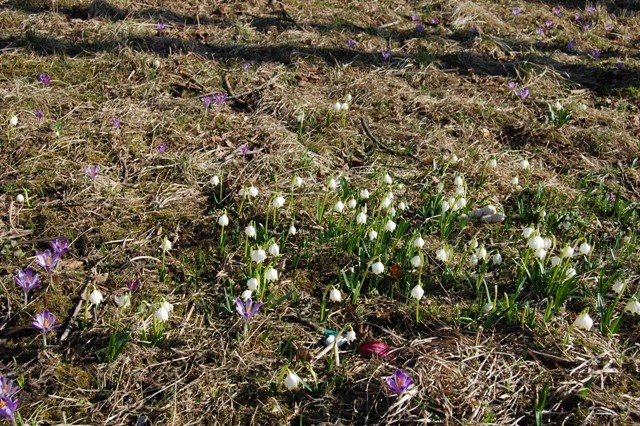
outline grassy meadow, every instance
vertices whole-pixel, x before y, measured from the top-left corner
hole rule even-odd
[[[210,425],[219,424],[292,425],[372,424],[627,425],[640,424],[640,4],[634,0],[591,2],[567,0],[276,1],[150,0],[0,0],[0,424]]]

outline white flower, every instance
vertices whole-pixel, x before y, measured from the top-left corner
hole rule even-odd
[[[462,177],[458,175],[458,176],[455,177],[454,181],[454,185],[458,186],[462,186],[463,185],[463,181]]]
[[[243,301],[245,301],[252,296],[252,291],[248,289],[244,291],[243,291],[240,297]]]
[[[348,208],[351,209],[355,209],[357,205],[357,201],[353,198],[351,198],[347,203]]]
[[[352,100],[352,95],[349,93],[345,95],[345,101],[347,102],[351,102]]]
[[[374,240],[376,239],[378,234],[375,230],[370,230],[368,234],[370,240]]]
[[[254,226],[250,225],[245,228],[245,233],[247,237],[252,238],[256,238],[256,230]],[[228,225],[228,221],[227,219],[227,223]],[[225,226],[227,225],[222,225]]]
[[[420,256],[416,255],[417,256],[412,257],[410,261],[413,267],[420,267],[422,263]]]
[[[10,119],[10,124],[13,126],[17,126],[18,122],[18,117],[14,115]]]
[[[377,262],[376,262],[371,265],[371,269],[372,273],[377,274],[375,275],[381,274],[384,270],[384,265],[382,264],[383,263],[379,261]]]
[[[574,251],[574,250],[571,246],[567,245],[561,250],[560,257],[565,258],[569,258],[573,257]]]
[[[490,168],[496,168],[497,166],[497,160],[495,158],[491,158],[488,162],[489,169]]]
[[[613,284],[612,289],[615,293],[620,294],[624,289],[626,285],[626,283],[621,280],[618,280]]]
[[[413,246],[417,248],[422,248],[425,244],[425,240],[420,236],[419,236],[415,238],[413,242]]]
[[[443,213],[447,212],[450,208],[450,205],[448,201],[444,200],[442,200],[441,205],[442,213]]]
[[[486,313],[490,313],[493,309],[493,304],[492,302],[488,302],[484,305],[483,310],[483,312]]]
[[[300,380],[300,378],[294,373],[293,372],[289,372],[285,378],[284,380],[284,384],[287,389],[291,390],[295,389],[299,386]]]
[[[369,193],[368,189],[365,188],[360,191],[360,198],[364,200],[364,199],[368,199],[370,197],[370,193]]]
[[[210,184],[215,187],[219,185],[220,184],[220,180],[218,176],[216,175],[215,175],[211,177],[209,181]]]
[[[467,264],[469,267],[473,267],[477,265],[478,263],[478,257],[475,255],[471,255],[471,256],[468,261]]]
[[[229,222],[228,216],[226,214],[222,214],[219,218],[218,220],[218,224],[223,227],[226,226],[228,226]],[[246,230],[245,231],[246,233]],[[254,231],[255,233],[255,230]]]
[[[351,343],[351,342],[355,341],[357,337],[355,331],[353,330],[351,330],[347,332],[346,335],[347,342]]]
[[[302,186],[303,184],[304,183],[302,178],[298,176],[295,176],[293,179],[293,183],[294,187],[298,187],[298,188]]]
[[[119,308],[125,309],[130,306],[130,293],[126,293],[122,295],[115,298],[115,301]]]
[[[579,247],[579,250],[581,254],[588,255],[591,251],[592,248],[591,247],[587,242],[583,242]]]
[[[254,262],[259,263],[263,262],[266,258],[266,254],[264,250],[260,249],[256,249],[258,250],[253,250],[251,253],[251,258]]]
[[[457,163],[459,160],[459,159],[456,154],[452,154],[450,157],[450,162],[453,164]]]
[[[460,196],[464,196],[466,193],[466,191],[464,187],[462,186],[457,186],[455,189],[455,195]]]
[[[511,184],[515,186],[517,186],[519,184],[519,180],[518,176],[513,176],[511,180]]]
[[[536,257],[541,260],[545,258],[547,253],[547,252],[544,248],[540,248],[535,251],[535,253]]]
[[[385,225],[385,229],[389,232],[393,232],[396,228],[396,223],[393,221],[389,219]]]
[[[391,185],[392,184],[392,180],[391,176],[387,173],[386,172],[383,178],[385,184]]]
[[[334,178],[330,178],[329,182],[328,183],[328,188],[331,190],[335,190],[337,188],[337,184]]]
[[[274,243],[270,245],[268,249],[269,254],[275,257],[279,256],[279,245],[276,243]]]
[[[561,258],[557,256],[553,256],[552,258],[551,256],[551,265],[554,267],[558,266],[561,262],[562,260]]]
[[[502,262],[502,257],[500,253],[496,253],[492,255],[491,259],[493,264],[496,265],[500,265]]]
[[[341,106],[342,106],[340,102],[338,102],[340,101],[336,102],[333,106],[334,111],[336,112],[340,112],[341,110]]]
[[[559,111],[563,109],[563,106],[561,102],[560,101],[556,101],[553,105],[553,109],[557,111]]]
[[[419,301],[423,296],[424,295],[424,291],[422,287],[420,285],[416,285],[411,291],[411,296],[415,299]]]
[[[522,159],[520,163],[520,167],[523,169],[528,169],[530,166],[529,161],[526,159]]]
[[[17,194],[16,199],[17,202],[21,204],[24,203],[25,199],[24,195],[22,194]]]
[[[405,210],[407,206],[405,202],[403,201],[402,201],[398,203],[398,209],[402,211],[404,211]]]
[[[89,298],[89,302],[93,305],[98,305],[103,301],[103,297],[102,293],[99,290],[95,289],[90,293]]]
[[[348,111],[349,107],[348,103],[345,102],[341,104],[341,107],[342,111]]]
[[[484,246],[482,246],[477,250],[476,255],[479,259],[486,260],[487,256],[487,251]]]
[[[155,319],[161,322],[165,322],[167,321],[169,317],[169,313],[164,307],[160,307],[155,311],[154,315]]]
[[[274,198],[272,202],[272,206],[277,209],[281,207],[285,204],[285,200],[284,197],[280,196],[278,196]]]
[[[567,269],[565,275],[567,279],[573,278],[576,274],[576,270],[572,267]]]
[[[173,311],[174,308],[172,304],[166,301],[163,301],[161,305],[161,307],[165,309],[169,313]]]
[[[251,279],[247,280],[247,288],[252,291],[254,291],[258,289],[259,285],[259,283],[257,279],[255,278],[249,278]]]
[[[535,250],[543,249],[544,247],[544,240],[539,236],[534,236],[529,238],[528,243],[527,242],[528,246],[529,247]]]
[[[436,191],[439,193],[441,193],[442,192],[444,188],[444,184],[443,182],[439,182],[436,187]]]
[[[367,215],[366,213],[362,211],[363,212],[358,213],[357,217],[356,215],[356,220],[358,224],[365,224],[367,220]]]
[[[258,196],[259,192],[257,188],[253,186],[252,186],[248,188],[247,192],[250,197],[254,198]]]
[[[167,252],[171,250],[172,248],[172,244],[170,240],[169,240],[165,237],[163,240],[163,241],[160,248],[165,252]]]
[[[381,202],[380,205],[381,208],[386,209],[391,205],[391,201],[388,197],[384,197]]]
[[[441,248],[436,251],[436,259],[443,262],[447,262],[449,258],[449,254],[448,252],[445,248]]]
[[[266,282],[277,281],[278,279],[278,273],[276,269],[269,267],[265,270],[265,276],[264,274]]]
[[[465,198],[463,197],[461,197],[457,199],[454,206],[454,210],[457,210],[465,207],[467,202]]]
[[[528,238],[533,234],[534,230],[532,227],[525,227],[522,234],[524,238]]]
[[[291,235],[295,235],[297,234],[297,230],[295,226],[293,225],[291,225],[288,231],[288,234]]]
[[[625,308],[625,311],[631,312],[633,314],[640,314],[640,302],[637,301],[639,300],[633,299],[628,302]]]
[[[156,58],[153,62],[154,69],[155,67],[156,69],[160,67],[160,65],[161,65],[159,60],[157,59]]]
[[[339,200],[335,203],[334,208],[334,210],[339,213],[343,211],[345,206],[343,202]]]
[[[543,239],[543,246],[546,251],[552,247],[552,239],[547,237],[546,237],[544,238]]]
[[[334,288],[332,288],[329,293],[329,297],[332,302],[341,302],[342,298],[341,293],[338,289]]]
[[[591,317],[590,317],[588,313],[583,313],[577,316],[573,324],[574,327],[582,329],[587,330],[587,331],[591,329],[593,325],[593,321]]]

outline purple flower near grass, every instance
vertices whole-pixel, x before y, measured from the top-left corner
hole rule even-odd
[[[356,41],[353,39],[349,38],[347,41],[347,46],[350,48],[355,48],[356,46]]]
[[[591,25],[590,23],[586,23],[582,26],[583,30],[587,31],[591,29]]]
[[[517,7],[512,10],[513,15],[519,15],[523,13],[523,9],[521,8]]]
[[[131,293],[135,293],[139,288],[141,284],[141,281],[138,277],[136,280],[127,280],[126,283],[127,287]]]
[[[529,89],[527,88],[520,89],[522,90],[517,91],[518,96],[524,101],[525,100],[529,97],[530,93]]]
[[[158,33],[158,34],[162,34],[162,33],[166,28],[166,26],[164,22],[158,22],[156,25],[156,29]]]
[[[617,62],[616,65],[617,70],[621,70],[625,67],[624,66],[623,62]]]
[[[540,35],[543,35],[544,33],[544,29],[539,27],[537,28],[536,29],[536,33]]]
[[[591,6],[590,6],[586,8],[586,12],[590,14],[593,14],[597,12],[597,9],[595,7]]]
[[[508,84],[509,88],[514,91],[516,90],[518,86],[518,82],[514,81],[509,81]]]
[[[90,177],[93,181],[97,178],[99,170],[99,166],[97,165],[88,165],[83,169],[86,175]]]
[[[56,316],[50,313],[48,309],[45,309],[42,314],[37,314],[35,319],[32,323],[33,327],[43,332],[43,339],[45,348],[47,346],[46,339],[46,333],[61,326],[55,324]]]
[[[0,376],[0,397],[11,397],[18,391],[18,387],[13,385],[13,381],[11,380],[6,379],[4,376]]]
[[[247,321],[257,313],[259,309],[262,305],[262,302],[255,302],[255,304],[249,296],[244,303],[241,298],[236,298],[236,311]]]
[[[44,73],[46,74],[39,74],[38,79],[43,85],[43,86],[47,87],[50,83],[51,82],[51,78],[48,74]]]
[[[35,111],[35,115],[38,119],[39,123],[40,123],[43,117],[43,113],[41,109],[39,108],[38,107]]]
[[[20,287],[21,287],[24,293],[24,301],[26,306],[28,302],[28,294],[31,290],[36,288],[41,285],[41,281],[38,276],[32,268],[29,267],[24,270],[18,270],[17,274],[14,278],[15,283]]]
[[[54,239],[56,240],[50,242],[50,244],[54,250],[56,254],[60,257],[67,253],[69,250],[69,242],[67,239],[61,240],[58,238]]]
[[[394,376],[385,379],[389,387],[390,391],[398,395],[402,394],[406,389],[412,385],[413,379],[406,374],[402,370],[398,369],[394,372]]]
[[[52,253],[47,249],[43,252],[36,252],[36,262],[42,267],[49,273],[51,273],[51,270],[58,264],[60,257],[56,252]]]
[[[226,94],[222,93],[217,93],[212,95],[213,100],[216,104],[216,105],[220,106],[225,102],[228,100],[228,96]]]
[[[420,17],[418,15],[414,14],[413,13],[410,17],[413,22],[415,22],[420,21]]]
[[[240,146],[240,151],[243,157],[245,157],[248,153],[250,148],[248,143],[247,143]]]
[[[605,25],[604,28],[606,32],[609,32],[613,30],[613,26],[611,25]]]
[[[552,20],[548,20],[545,22],[545,26],[548,28],[549,28],[553,27],[554,23]]]
[[[557,16],[561,14],[561,9],[558,7],[554,7],[552,10],[554,14],[555,15]]]
[[[242,67],[244,71],[246,71],[252,66],[248,63],[243,63]]]
[[[601,56],[602,50],[588,49],[587,52],[588,55],[595,59],[599,59]]]
[[[122,127],[123,123],[123,121],[119,120],[120,119],[114,117],[113,119],[112,117],[111,123],[116,129],[120,129]]]
[[[11,397],[3,396],[0,399],[0,418],[4,418],[8,419],[11,424],[15,424],[15,412],[16,412],[19,400],[10,398]]]
[[[383,57],[385,60],[389,60],[391,58],[392,54],[390,50],[386,49],[383,49],[381,53]]]
[[[434,25],[438,25],[440,22],[439,18],[435,17],[432,17],[430,20],[430,22]]]
[[[163,143],[158,146],[158,150],[159,154],[163,154],[165,153],[167,149],[167,145]]]
[[[424,31],[425,27],[423,24],[418,24],[416,27],[416,31],[420,32]]]
[[[201,100],[207,109],[210,106],[213,100],[212,96],[206,96],[202,98],[201,99]]]
[[[574,51],[576,48],[577,43],[575,38],[573,38],[567,43],[566,48],[569,51]]]
[[[470,31],[471,35],[474,36],[474,37],[479,35],[479,30],[475,27],[471,27],[469,31]]]
[[[583,16],[579,13],[577,11],[574,15],[574,19],[577,21],[581,19],[582,17]]]

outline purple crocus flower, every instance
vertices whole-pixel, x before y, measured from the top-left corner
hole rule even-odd
[[[509,88],[513,91],[515,91],[516,90],[518,86],[518,82],[514,81],[509,81],[508,84]]]
[[[138,278],[135,280],[127,280],[126,283],[127,287],[131,293],[135,293],[137,291],[141,284],[141,280]]]
[[[243,157],[244,157],[248,154],[249,150],[249,144],[247,143],[240,146],[240,150]]]
[[[590,6],[586,8],[586,12],[590,14],[593,14],[597,12],[597,9],[595,7],[591,6]]]
[[[386,49],[384,50],[382,50],[381,54],[385,60],[389,60],[391,58],[392,54],[390,50]]]
[[[249,296],[244,303],[241,298],[236,298],[236,311],[247,321],[257,313],[263,302],[255,302],[255,304]]]
[[[606,32],[609,32],[613,30],[613,26],[611,25],[605,25],[604,28]]]
[[[242,67],[244,71],[246,71],[252,66],[248,63],[243,63]]]
[[[624,66],[623,62],[617,62],[616,65],[617,70],[622,70]]]
[[[51,270],[57,265],[60,258],[58,254],[54,251],[53,255],[48,249],[43,252],[36,252],[36,262],[42,267],[49,273],[51,273]]]
[[[587,31],[591,29],[591,24],[589,23],[585,23],[582,28],[583,28],[583,30]]]
[[[389,387],[390,391],[398,395],[402,394],[413,382],[413,379],[406,374],[402,370],[398,369],[394,372],[394,376],[385,379]]]
[[[99,169],[99,165],[88,165],[83,169],[85,173],[86,174],[94,181],[97,177]]]
[[[44,346],[47,347],[46,338],[46,333],[61,326],[55,324],[56,319],[55,315],[50,313],[48,309],[45,309],[42,314],[36,314],[36,320],[32,322],[33,327],[43,332],[43,336]]]
[[[566,46],[566,49],[569,51],[574,51],[576,47],[576,39],[574,38],[568,42]]]
[[[27,297],[28,293],[33,289],[38,287],[41,285],[41,281],[38,276],[32,268],[29,267],[24,270],[18,270],[17,274],[14,278],[15,283],[22,288],[24,293],[25,305],[28,303]]]
[[[418,15],[414,14],[413,14],[410,16],[412,21],[415,22],[420,21],[420,17]]]
[[[13,385],[13,381],[11,380],[6,379],[4,376],[0,376],[0,397],[10,397],[14,395],[18,390],[18,387]]]
[[[111,123],[116,129],[120,129],[122,127],[123,123],[124,122],[114,117],[113,119],[112,117]]]
[[[156,25],[156,30],[157,30],[159,34],[163,32],[166,28],[166,26],[164,22],[158,22]]]
[[[347,46],[350,48],[355,48],[356,44],[356,41],[350,38],[347,41]]]
[[[581,14],[577,12],[576,14],[575,12],[574,19],[577,21],[581,19],[582,18]]]
[[[418,24],[416,27],[416,31],[420,32],[424,31],[425,27],[423,24]]]
[[[521,8],[517,7],[512,10],[513,15],[519,15],[523,13],[523,9]]]
[[[555,16],[556,14],[556,16],[561,14],[561,9],[558,7],[554,7],[552,10],[554,14]]]
[[[595,59],[599,59],[601,55],[601,50],[589,49],[587,51],[588,55]]]
[[[440,22],[439,18],[435,17],[432,17],[430,20],[430,22],[434,25],[438,25]]]
[[[167,145],[163,143],[158,146],[158,150],[159,154],[163,154],[165,153],[167,149]]]
[[[536,29],[536,33],[540,35],[543,35],[544,33],[544,29],[539,27],[537,28]]]
[[[517,92],[518,96],[520,96],[522,100],[526,100],[529,97],[530,93],[529,89],[528,88],[524,88],[518,91]]]
[[[43,86],[47,87],[50,83],[51,82],[51,78],[48,74],[44,73],[46,74],[39,74],[38,79],[43,85]]]
[[[11,424],[15,424],[15,412],[17,409],[18,403],[18,399],[13,399],[9,397],[0,397],[0,418],[4,418],[8,419]]]
[[[35,115],[38,119],[39,123],[40,123],[43,117],[43,113],[41,109],[39,108],[38,107],[35,111]]]
[[[545,22],[545,26],[548,28],[549,28],[553,27],[554,23],[552,20],[548,20]]]
[[[54,250],[56,254],[60,257],[65,254],[69,251],[69,242],[67,239],[61,240],[58,238],[54,239],[56,240],[50,242],[50,244]]]
[[[475,27],[471,27],[470,30],[471,35],[474,36],[474,37],[479,35],[479,30]]]
[[[213,97],[211,96],[206,96],[202,98],[201,99],[201,100],[204,104],[207,109],[213,101]]]
[[[212,95],[212,98],[216,105],[220,106],[225,102],[228,100],[228,96],[226,94],[222,93],[217,93]]]

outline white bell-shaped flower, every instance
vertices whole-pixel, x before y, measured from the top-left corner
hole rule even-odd
[[[245,228],[245,233],[247,237],[252,238],[256,238],[256,234],[257,235],[255,227],[251,225],[250,225]],[[227,222],[228,224],[228,221]]]
[[[581,254],[587,255],[591,252],[592,248],[587,242],[583,242],[579,247],[579,250]]]
[[[218,219],[218,224],[223,227],[228,226],[229,222],[229,219],[227,215],[226,214],[222,214]]]
[[[574,327],[581,329],[587,330],[587,331],[591,329],[593,325],[593,321],[591,317],[590,317],[588,313],[583,313],[579,315],[578,315],[575,320],[573,324]]]
[[[416,268],[421,266],[422,262],[421,257],[417,255],[413,257],[410,260],[411,265]]]
[[[560,253],[560,257],[565,258],[569,258],[573,257],[574,251],[574,250],[571,246],[567,245],[562,249],[562,250]]]
[[[257,279],[255,278],[251,278],[247,280],[247,288],[252,291],[256,291],[258,289],[259,285],[259,283]]]
[[[487,256],[487,251],[485,247],[483,246],[482,246],[477,250],[476,255],[480,260],[486,260]]]
[[[533,233],[534,232],[534,228],[530,227],[525,227],[523,230],[523,234],[522,232],[523,237],[528,239]]]
[[[365,224],[367,220],[367,214],[363,211],[359,213],[358,214],[356,217],[356,222],[359,224]]]
[[[385,227],[385,229],[389,232],[393,232],[396,228],[396,223],[390,219],[386,222]]]
[[[502,257],[500,253],[496,253],[492,255],[491,260],[494,265],[499,265],[501,264],[503,260]]]
[[[251,258],[254,262],[259,263],[263,262],[266,258],[267,257],[265,251],[261,249],[256,249],[258,250],[253,250],[251,253]]]
[[[259,192],[257,188],[253,186],[252,186],[248,188],[247,192],[250,197],[254,198],[258,196]]]
[[[513,176],[511,180],[511,184],[515,186],[517,186],[519,184],[519,180],[518,176]]]
[[[278,280],[278,274],[277,270],[271,267],[268,267],[265,271],[265,279],[267,282],[276,281]]]
[[[378,235],[377,231],[376,231],[372,229],[372,230],[369,231],[368,236],[370,240],[374,240],[376,239]]]
[[[551,263],[552,267],[555,267],[559,265],[562,261],[562,259],[561,258],[557,256],[553,256],[552,258],[551,256]]]
[[[387,173],[386,172],[383,178],[385,184],[391,185],[392,184],[392,180],[391,176]]]
[[[378,275],[384,272],[384,266],[382,262],[379,261],[374,263],[371,266],[371,270],[374,274]]]
[[[346,334],[346,338],[348,343],[350,343],[356,340],[357,337],[355,331],[353,330],[349,330]]]
[[[273,200],[272,202],[272,206],[277,209],[282,207],[285,203],[285,198],[281,196],[276,196]]]
[[[443,262],[447,262],[449,258],[449,254],[447,250],[445,248],[441,248],[437,250],[436,251],[436,259]]]
[[[333,106],[334,111],[336,112],[340,112],[342,107],[342,106],[341,102],[337,101]]]
[[[295,373],[291,372],[289,372],[285,378],[284,380],[284,384],[287,389],[290,390],[296,389],[299,385],[300,383],[300,379]]]
[[[352,198],[348,200],[347,205],[348,208],[353,210],[354,209],[355,209],[357,205],[357,201],[353,198]]]
[[[612,289],[615,293],[620,294],[624,289],[626,285],[625,281],[619,280],[613,284]]]
[[[380,203],[380,207],[383,209],[387,209],[391,205],[391,201],[388,197],[384,197],[381,201]]]
[[[637,301],[639,300],[633,299],[626,304],[625,311],[627,311],[633,314],[640,314],[640,302]]]
[[[497,162],[496,158],[490,158],[488,162],[488,167],[493,169],[497,168]]]
[[[292,224],[289,228],[288,233],[290,235],[296,235],[297,233],[297,228],[293,225]]]
[[[369,193],[368,189],[365,188],[360,191],[360,198],[364,200],[368,199],[370,197],[370,193]]]
[[[529,239],[527,245],[531,248],[535,250],[544,249],[544,240],[539,236],[534,236],[530,238]]]
[[[425,240],[420,236],[419,236],[415,238],[413,242],[413,246],[417,248],[422,248],[425,244]]]
[[[215,175],[211,177],[209,181],[210,184],[215,187],[219,185],[220,183],[220,178],[216,175]]]
[[[240,296],[240,298],[244,301],[252,297],[252,291],[248,289],[246,290],[244,290]]]
[[[15,115],[10,118],[10,125],[15,126],[17,126],[18,122],[18,117]]]
[[[522,159],[520,163],[520,167],[523,169],[528,169],[530,166],[530,164],[528,160],[526,159]]]
[[[576,274],[577,273],[575,269],[571,267],[566,270],[565,275],[567,279],[573,278]]]
[[[441,204],[441,208],[442,212],[443,213],[447,212],[450,208],[450,203],[446,200],[442,200]]]
[[[154,318],[160,322],[165,322],[167,321],[169,317],[169,312],[163,307],[159,307],[154,313]]]
[[[331,177],[328,183],[328,189],[331,190],[335,190],[337,187],[337,183],[335,179]]]
[[[274,243],[270,245],[268,249],[269,254],[275,257],[279,256],[280,252],[279,251],[279,245],[276,243]]]
[[[103,301],[103,297],[102,293],[99,290],[95,289],[90,293],[89,298],[89,302],[93,305],[98,305]]]
[[[345,206],[343,202],[339,200],[334,204],[334,210],[339,213],[343,211]]]
[[[459,175],[455,177],[454,181],[454,185],[457,186],[462,186],[463,184],[463,180],[461,176]]]
[[[415,299],[419,301],[423,296],[424,295],[424,291],[422,287],[423,286],[417,285],[411,290],[411,296]]]
[[[341,302],[342,298],[341,291],[335,288],[332,288],[329,293],[329,297],[332,302]]]

